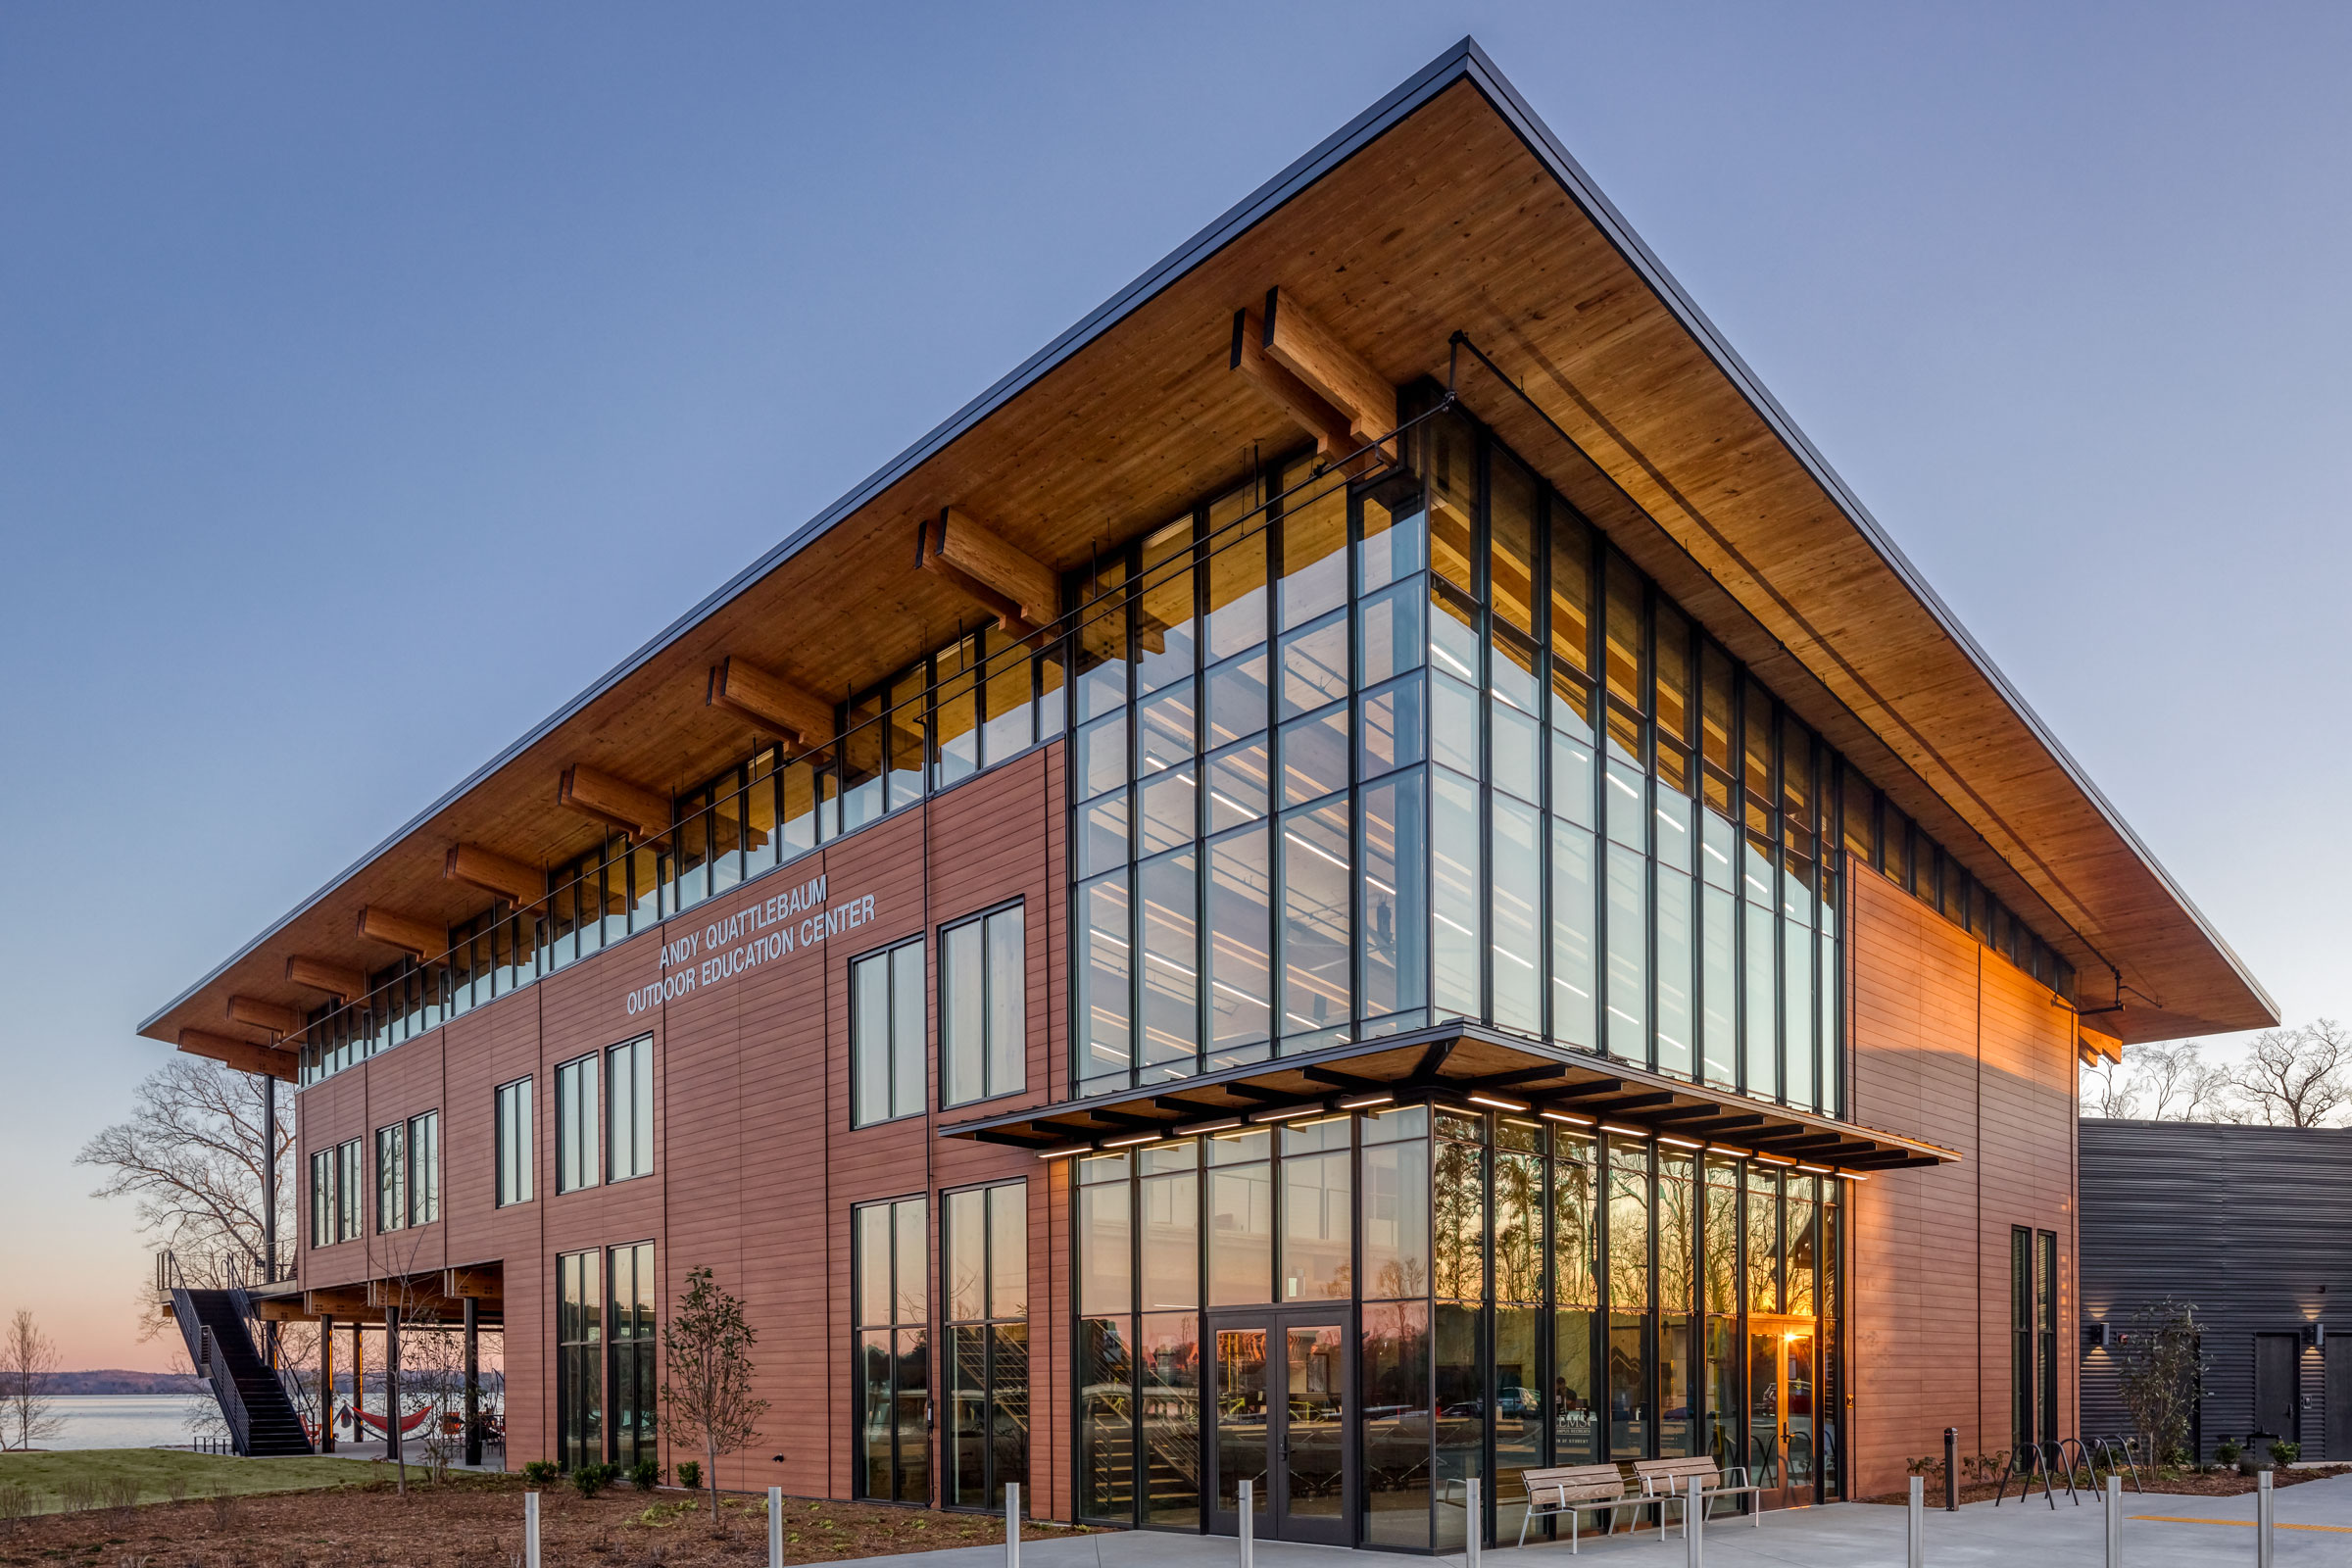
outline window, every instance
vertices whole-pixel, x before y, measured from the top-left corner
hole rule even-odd
[[[527,1077],[498,1088],[495,1095],[496,1205],[503,1206],[530,1201],[533,1196],[533,1155],[532,1080]]]
[[[651,1174],[654,1162],[652,1040],[650,1035],[607,1051],[607,1081],[610,1087],[606,1152],[606,1181],[616,1182]]]
[[[399,1230],[408,1224],[407,1177],[408,1173],[406,1123],[395,1123],[377,1130],[375,1138],[377,1202],[376,1227],[379,1233]]]
[[[924,1108],[924,1044],[923,947],[919,939],[851,961],[853,1058],[853,1126],[862,1126],[918,1113]]]
[[[942,1102],[949,1107],[1018,1091],[1024,1087],[1025,975],[1022,906],[1016,905],[947,928],[942,935]]]
[[[2025,1227],[2013,1227],[2011,1255],[2012,1277],[2012,1447],[2021,1454],[2035,1442],[2034,1403],[2035,1322],[2034,1231]]]
[[[604,1460],[603,1255],[599,1250],[558,1255],[558,1461],[567,1470]]]
[[[949,1340],[942,1372],[949,1385],[943,1504],[983,1509],[999,1504],[1005,1484],[1026,1484],[1028,1455],[1027,1188],[1024,1180],[951,1193],[944,1198],[945,1315]]]
[[[558,1194],[566,1193],[597,1185],[596,1153],[598,1125],[598,1055],[590,1054],[560,1065],[557,1071],[556,1147]]]
[[[408,1128],[410,1166],[409,1191],[409,1218],[412,1225],[429,1224],[438,1220],[439,1163],[438,1111],[428,1111],[411,1119]]]
[[[612,1460],[623,1467],[658,1457],[655,1346],[656,1303],[659,1292],[652,1242],[610,1249],[609,1270]]]
[[[360,1239],[362,1233],[363,1174],[363,1141],[354,1139],[334,1148],[314,1152],[311,1157],[311,1195],[312,1246],[322,1247]]]
[[[855,1316],[858,1330],[859,1418],[857,1495],[871,1500],[926,1503],[931,1499],[928,1469],[927,1203],[920,1197],[857,1206],[853,1209]]]

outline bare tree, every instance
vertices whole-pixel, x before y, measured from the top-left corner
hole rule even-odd
[[[0,1448],[28,1449],[56,1435],[63,1423],[53,1404],[52,1380],[62,1367],[54,1343],[41,1332],[30,1309],[18,1309],[0,1338]]]
[[[2150,1044],[2128,1048],[2127,1056],[2135,1064],[2134,1087],[2147,1096],[2149,1120],[2207,1121],[2220,1119],[2226,1110],[2231,1087],[2229,1071],[2204,1059],[2200,1042],[2190,1041],[2166,1044]]]
[[[2138,1081],[2120,1064],[2101,1057],[2095,1066],[2085,1068],[2081,1075],[2081,1099],[2082,1114],[2109,1119],[2133,1119],[2139,1116]]]
[[[76,1161],[106,1173],[94,1196],[132,1198],[140,1229],[173,1250],[191,1287],[225,1287],[234,1272],[258,1280],[263,1272],[265,1137],[264,1079],[208,1059],[176,1054],[136,1086],[130,1118],[103,1129],[77,1154]],[[294,1150],[292,1117],[280,1113],[275,1138],[281,1215],[290,1219],[298,1206],[285,1200],[294,1190],[282,1177]]]
[[[2338,1110],[2352,1101],[2352,1033],[2332,1020],[2323,1019],[2302,1028],[2268,1030],[2257,1036],[2239,1066],[2228,1076],[2247,1121],[2276,1126],[2312,1127],[2327,1125]]]
[[[769,1402],[752,1396],[753,1368],[750,1353],[758,1338],[745,1317],[741,1301],[715,1285],[710,1267],[697,1267],[689,1273],[687,1290],[662,1333],[666,1375],[662,1394],[673,1431],[702,1438],[713,1524],[719,1520],[717,1462],[721,1455],[743,1450],[753,1441]]]

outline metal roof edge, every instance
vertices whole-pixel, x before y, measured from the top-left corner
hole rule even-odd
[[[2277,1004],[2227,942],[1912,563],[1889,534],[1669,270],[1480,46],[1467,36],[1457,48],[1467,53],[1469,76],[1651,288],[1791,452],[2013,710],[2253,994],[2276,1015]]]
[[[594,682],[455,785],[140,1023],[136,1033],[147,1032],[431,820],[543,740],[824,533],[947,447],[1219,249],[1473,70],[1485,57],[1467,35],[1335,132],[1257,187],[1113,295],[684,612]]]

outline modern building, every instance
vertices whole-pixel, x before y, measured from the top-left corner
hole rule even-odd
[[[726,1485],[977,1508],[1015,1479],[1040,1516],[1231,1531],[1246,1478],[1271,1537],[1429,1550],[1517,1533],[1516,1474],[1530,1465],[1706,1452],[1753,1468],[1774,1506],[1890,1489],[1951,1423],[1973,1444],[2076,1427],[2076,1068],[2087,1049],[2273,1021],[2262,991],[1680,287],[1477,47],[1466,40],[1382,99],[692,610],[149,1020],[149,1037],[299,1084],[302,1247],[281,1314],[496,1306],[505,1324],[510,1453],[569,1461],[660,1451],[657,1335],[689,1271],[705,1265],[749,1306],[769,1425]]]
[[[2208,1459],[2220,1439],[2263,1432],[2302,1445],[2304,1459],[2352,1459],[2352,1129],[2274,1127],[2087,1118],[2081,1125],[2082,1418],[2086,1433],[2123,1434],[2135,1430],[2119,1389],[2123,1345],[2140,1314],[2162,1300],[2190,1303],[2203,1326],[2199,1347],[2207,1366],[2191,1443]]]

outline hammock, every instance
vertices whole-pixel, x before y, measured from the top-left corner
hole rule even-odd
[[[346,1413],[354,1416],[357,1422],[379,1434],[387,1431],[387,1419],[377,1412],[365,1410],[351,1411],[347,1408]],[[426,1406],[404,1417],[401,1422],[401,1431],[404,1435],[416,1431],[431,1413],[431,1406]]]

